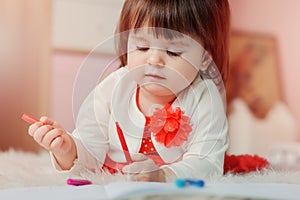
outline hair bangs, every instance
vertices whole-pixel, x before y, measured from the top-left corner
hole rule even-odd
[[[150,5],[136,6],[136,10],[132,10],[130,23],[128,29],[134,29],[134,33],[136,33],[142,28],[148,28],[149,33],[153,34],[156,38],[163,37],[170,40],[175,38],[179,38],[184,36],[184,34],[191,35],[197,35],[197,30],[194,29],[195,24],[191,23],[193,19],[187,21],[187,16],[189,11],[191,10],[183,9],[181,4],[176,1],[165,0],[168,4],[167,9],[164,4],[159,1],[146,1]],[[145,9],[150,7],[153,9]]]

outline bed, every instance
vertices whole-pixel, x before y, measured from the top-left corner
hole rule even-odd
[[[87,199],[83,197],[91,198],[87,195],[93,195],[93,191],[98,191],[103,186],[125,181],[129,188],[132,183],[126,182],[126,178],[121,175],[112,176],[107,174],[100,176],[87,171],[77,175],[74,175],[56,172],[52,167],[48,152],[42,152],[37,154],[28,152],[18,151],[11,149],[10,151],[0,152],[0,199],[3,199],[4,195],[10,194],[9,198],[12,199],[40,199],[41,196],[37,196],[37,194],[44,195],[44,199],[53,199],[50,194],[73,194],[76,196],[68,195],[70,199]],[[300,199],[300,170],[296,168],[284,169],[275,168],[271,166],[263,170],[245,174],[230,174],[220,177],[211,177],[205,181],[206,185],[200,192],[188,191],[183,190],[175,192],[159,192],[155,187],[152,191],[144,192],[135,192],[130,188],[131,195],[126,194],[117,197],[119,199],[137,200],[140,199],[190,199]],[[74,178],[82,178],[92,180],[94,186],[90,187],[66,187],[66,180],[71,177]],[[98,195],[94,199],[101,199]],[[68,199],[65,197],[59,196],[63,199]],[[59,199],[56,195],[55,199]]]

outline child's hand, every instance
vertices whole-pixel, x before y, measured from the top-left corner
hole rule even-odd
[[[146,157],[145,155],[141,154],[137,154],[132,157],[132,158],[134,162],[130,164],[123,167],[122,171],[125,173],[130,175],[130,180],[134,181],[138,181],[157,182],[165,182],[164,172],[160,169],[158,167],[154,162],[152,159]]]
[[[70,161],[69,163],[75,159],[76,155],[76,151],[75,144],[71,136],[67,134],[67,132],[56,122],[52,120],[47,117],[41,117],[39,122],[37,122],[29,126],[28,133],[33,137],[35,141],[47,150],[51,151],[54,155],[60,165],[64,166],[65,165],[60,162],[61,159],[61,161],[65,159]]]

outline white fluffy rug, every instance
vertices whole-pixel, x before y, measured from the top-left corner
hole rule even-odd
[[[54,170],[51,164],[49,155],[46,151],[39,154],[35,154],[31,153],[12,150],[4,152],[0,152],[0,189],[35,186],[66,185],[66,179],[70,177],[75,178],[79,178],[69,175],[71,174],[59,173]],[[300,170],[275,170],[271,167],[261,172],[255,172],[243,175],[228,175],[221,177],[211,177],[205,182],[212,183],[287,183],[293,183],[300,184]],[[126,180],[124,176],[118,175],[113,176],[108,174],[100,175],[92,174],[88,172],[81,172],[80,177],[92,180],[95,184],[106,184],[118,180]]]

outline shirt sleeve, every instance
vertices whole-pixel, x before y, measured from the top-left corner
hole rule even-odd
[[[191,117],[193,125],[193,131],[191,137],[188,141],[187,148],[181,161],[162,167],[168,167],[174,172],[177,177],[184,178],[202,178],[214,174],[223,175],[224,156],[228,146],[228,124],[225,111],[223,104],[222,99],[216,86],[209,82],[205,82],[206,86],[199,98],[193,113]]]
[[[104,162],[106,155],[106,153],[109,147],[108,142],[108,138],[107,134],[109,113],[108,108],[105,108],[105,103],[103,99],[97,97],[96,92],[97,88],[90,93],[81,106],[78,115],[76,122],[76,128],[71,135],[75,143],[77,154],[77,158],[74,162],[74,164],[70,170],[62,170],[52,153],[50,153],[52,162],[56,170],[64,172],[71,172],[75,173],[84,169],[86,169],[94,171],[99,170]],[[97,116],[96,110],[104,115]]]
[[[57,162],[53,154],[53,153],[50,152],[50,156],[53,166],[58,172],[65,173],[70,173],[75,174],[79,172],[81,172],[85,170],[95,171],[99,169],[101,166],[93,156],[88,152],[79,139],[75,137],[75,133],[71,134],[73,135],[70,134],[74,140],[77,152],[77,158],[74,162],[74,165],[68,170],[63,170]]]
[[[97,86],[87,97],[82,104],[79,110],[78,116],[76,122],[76,128],[71,135],[76,145],[77,154],[77,158],[74,162],[73,167],[67,172],[74,172],[86,169],[94,171],[99,170],[103,166],[109,146],[108,129],[111,112],[110,106],[112,105],[110,100],[116,77],[115,73],[112,73]],[[51,155],[52,162],[55,168],[60,171],[63,171],[57,163],[53,155]]]

